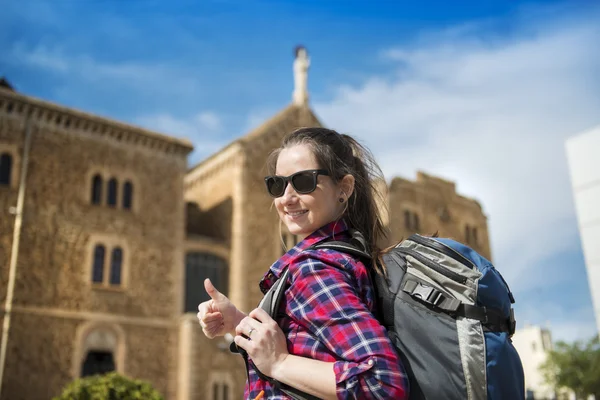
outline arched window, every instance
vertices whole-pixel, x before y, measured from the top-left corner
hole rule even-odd
[[[74,361],[75,373],[83,377],[94,375],[100,375],[119,370],[123,368],[123,330],[117,325],[109,326],[105,324],[93,323],[91,329],[87,328],[91,323],[86,323],[78,329],[78,344],[76,345]]]
[[[7,153],[2,153],[0,156],[0,185],[11,185],[12,161],[12,156]]]
[[[115,247],[112,252],[110,272],[110,285],[121,285],[121,274],[122,266],[123,252],[120,247]]]
[[[130,181],[126,181],[123,186],[123,193],[122,206],[124,209],[128,209],[128,210],[132,208],[133,194],[133,185]]]
[[[229,400],[229,386],[227,383],[219,382],[214,382],[212,386],[212,399],[215,400]]]
[[[87,353],[81,369],[81,377],[96,375],[102,375],[111,372],[115,370],[115,363],[113,353],[108,351],[96,351],[92,350]]]
[[[97,205],[101,204],[102,198],[102,191],[103,181],[102,177],[98,174],[96,174],[92,179],[92,183],[91,200],[92,204],[96,204]]]
[[[109,180],[108,185],[107,198],[107,202],[108,206],[115,207],[116,207],[117,203],[118,191],[118,181],[115,179],[117,178],[113,178]]]
[[[104,266],[105,254],[106,248],[102,245],[96,245],[94,249],[93,265],[92,272],[92,282],[97,283],[103,283],[104,277]]]
[[[209,278],[215,287],[222,293],[227,295],[228,289],[228,267],[226,261],[219,257],[212,254],[199,252],[191,252],[186,255],[185,286],[185,297],[184,312],[197,312],[198,304],[209,299],[208,295],[203,288],[205,279]]]
[[[204,398],[215,400],[229,400],[230,396],[230,388],[233,384],[232,378],[229,373],[225,372],[219,372],[213,373],[208,377],[208,392]]]

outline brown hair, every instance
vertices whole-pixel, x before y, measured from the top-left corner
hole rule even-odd
[[[387,231],[384,225],[380,208],[387,203],[383,201],[376,201],[383,195],[376,187],[378,181],[383,182],[383,174],[370,151],[349,135],[339,133],[331,129],[315,128],[301,128],[285,136],[280,147],[272,152],[267,161],[268,174],[275,174],[276,164],[281,150],[297,145],[306,144],[310,147],[320,167],[328,170],[333,181],[338,184],[347,174],[354,176],[355,181],[353,194],[348,198],[347,207],[343,216],[350,227],[357,230],[363,234],[366,240],[369,252],[374,260],[378,259],[381,251],[378,244],[383,242],[387,235]]]

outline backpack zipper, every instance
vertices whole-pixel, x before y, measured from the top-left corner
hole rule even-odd
[[[425,238],[419,235],[411,235],[408,239],[426,247],[430,247],[459,262],[463,264],[472,269],[477,269],[473,262],[472,262],[455,250],[444,244],[435,240]]]
[[[402,247],[395,248],[402,253],[409,255],[416,259],[430,268],[450,279],[454,281],[462,284],[466,284],[467,278],[461,275],[447,269],[441,266],[428,258],[417,252],[411,249],[406,248]]]

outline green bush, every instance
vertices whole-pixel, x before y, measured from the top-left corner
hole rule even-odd
[[[135,380],[112,372],[104,375],[96,375],[78,379],[67,385],[60,396],[53,398],[53,400],[164,400],[160,393],[156,390],[148,383],[140,380]]]

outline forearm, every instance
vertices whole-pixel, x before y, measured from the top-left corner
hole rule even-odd
[[[337,399],[336,390],[336,381],[333,362],[326,362],[289,354],[273,371],[273,378],[280,382],[302,391],[323,399]]]

